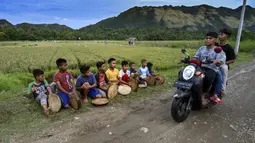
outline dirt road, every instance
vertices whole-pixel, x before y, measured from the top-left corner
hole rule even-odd
[[[179,124],[179,123],[174,122],[170,115],[170,110],[173,91],[160,95],[134,102],[128,105],[114,105],[114,107],[98,108],[91,112],[82,114],[76,117],[71,121],[64,125],[60,123],[50,130],[42,131],[42,135],[36,138],[35,137],[36,142],[45,142],[49,143],[62,142],[95,143],[182,143],[186,142],[193,143],[232,143],[236,142],[245,143],[251,143],[255,142],[255,60],[251,63],[243,66],[240,66],[230,72],[230,77],[227,95],[223,100],[225,104],[215,106],[209,109],[193,112],[191,114],[185,122]]]

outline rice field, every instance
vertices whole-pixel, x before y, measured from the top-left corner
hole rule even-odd
[[[179,60],[180,56],[180,50],[177,48],[155,47],[151,47],[142,43],[136,46],[130,46],[124,42],[108,43],[107,45],[102,42],[91,41],[71,42],[62,42],[57,43],[41,42],[30,42],[26,43],[22,42],[10,42],[7,44],[1,43],[6,46],[0,46],[1,53],[0,54],[1,59],[0,60],[1,67],[0,68],[0,72],[4,73],[23,72],[29,72],[35,68],[41,68],[47,71],[48,70],[56,69],[55,61],[59,58],[63,58],[67,59],[70,68],[73,69],[77,68],[79,64],[88,64],[94,66],[97,61],[107,60],[108,58],[113,57],[117,59],[119,64],[123,59],[134,62],[139,65],[140,64],[140,60],[144,58],[154,63],[156,69],[167,69],[171,65],[175,63]],[[191,50],[192,52],[195,50]]]
[[[176,63],[180,60],[181,56],[180,48],[186,48],[192,56],[198,48],[203,45],[203,41],[138,41],[136,46],[129,46],[127,41],[109,41],[107,45],[102,41],[45,41],[39,42],[17,41],[13,42],[0,42],[0,75],[1,79],[0,84],[0,91],[8,91],[8,90],[22,87],[26,87],[28,83],[32,81],[33,77],[31,73],[32,69],[37,68],[41,68],[46,72],[46,76],[51,76],[57,69],[55,61],[59,58],[65,58],[68,62],[70,71],[75,74],[79,74],[78,66],[81,64],[86,64],[90,65],[93,72],[96,72],[95,63],[98,61],[106,61],[111,57],[116,58],[119,70],[121,68],[120,64],[122,60],[126,60],[130,62],[135,62],[138,69],[141,59],[146,59],[154,64],[154,70],[164,75],[167,79],[171,79],[176,76],[176,73],[180,67]],[[241,42],[241,50],[245,51],[249,47],[255,47],[255,41],[248,42]],[[240,58],[244,57],[247,58],[247,54],[240,53]]]

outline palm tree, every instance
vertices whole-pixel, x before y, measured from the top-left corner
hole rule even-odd
[[[240,24],[239,25],[237,37],[236,41],[235,50],[236,55],[238,55],[239,48],[241,36],[243,25],[245,12],[246,6],[246,0],[243,0],[243,4],[240,20]]]

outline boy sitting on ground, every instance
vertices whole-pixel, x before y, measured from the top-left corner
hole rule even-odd
[[[154,63],[149,62],[148,61],[147,66],[149,70],[149,74],[150,72],[151,76],[155,77],[155,79],[160,83],[158,84],[163,84],[165,80],[164,79],[162,76],[158,75],[152,70],[153,64]]]
[[[128,69],[128,62],[126,61],[122,61],[121,66],[122,64],[122,69],[120,71],[120,75],[119,76],[121,80],[121,83],[123,84],[130,85],[128,84],[130,76],[130,71]]]
[[[97,83],[97,88],[98,88],[100,92],[102,95],[106,95],[107,89],[106,83],[107,84],[111,85],[111,83],[108,79],[105,73],[106,69],[105,62],[100,62],[100,61],[96,63],[96,64],[98,71],[95,75],[95,76]],[[101,92],[102,90],[104,93]]]
[[[136,67],[135,63],[131,62],[130,61],[129,67],[130,65],[130,69],[129,69],[131,77],[137,77],[139,74],[136,69]]]
[[[108,60],[109,68],[106,72],[106,75],[110,82],[115,85],[119,84],[120,80],[119,74],[119,70],[115,68],[116,66],[116,59],[112,58],[111,58]]]
[[[75,87],[74,84],[73,78],[72,74],[67,71],[68,69],[68,65],[66,60],[61,58],[56,61],[56,62],[58,69],[59,67],[59,72],[55,73],[54,77],[54,81],[57,85],[58,91],[57,95],[59,96],[65,108],[70,108],[69,104],[70,102],[70,98],[76,95],[73,94],[75,94],[73,88]]]
[[[77,77],[76,86],[77,90],[81,92],[81,96],[82,94],[84,97],[84,103],[88,103],[88,96],[92,98],[93,99],[97,98],[106,97],[105,95],[101,95],[98,89],[96,89],[97,85],[97,83],[94,74],[93,75],[90,71],[90,66],[84,65],[80,67],[80,69],[81,75]]]
[[[148,62],[147,65],[149,72],[153,77],[157,76],[152,69],[153,64],[150,62]]]
[[[41,106],[43,107],[44,113],[47,117],[49,115],[49,111],[47,107],[47,101],[48,95],[52,94],[51,88],[49,86],[48,82],[45,80],[44,73],[41,69],[37,69],[33,70],[33,75],[35,79],[35,81],[30,83],[28,86],[28,90],[27,93],[34,97],[35,100],[40,102]]]
[[[140,80],[144,80],[145,81],[147,77],[150,77],[151,75],[149,72],[149,70],[147,66],[147,60],[143,59],[141,61],[142,66],[138,69],[138,73],[140,74],[139,78]]]

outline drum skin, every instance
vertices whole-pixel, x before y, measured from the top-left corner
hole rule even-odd
[[[119,85],[118,88],[118,93],[120,93],[122,95],[126,95],[130,94],[132,90],[130,86],[126,85]]]
[[[112,99],[117,96],[118,92],[118,85],[111,85],[108,89],[107,94],[108,98]]]
[[[55,94],[50,94],[52,95],[49,95],[48,101],[49,109],[54,113],[60,112],[59,111],[61,108],[61,100],[59,96]]]
[[[91,103],[94,105],[99,106],[105,105],[109,103],[109,100],[106,98],[95,98],[97,99],[93,99]]]

